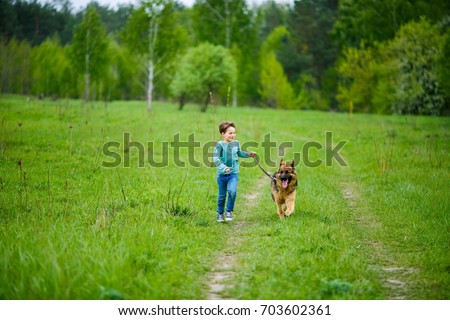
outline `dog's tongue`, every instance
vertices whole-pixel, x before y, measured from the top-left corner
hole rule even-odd
[[[287,188],[288,184],[288,180],[282,180],[282,184],[283,188]]]

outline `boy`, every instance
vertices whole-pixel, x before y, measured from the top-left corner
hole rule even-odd
[[[219,222],[224,222],[224,217],[225,201],[228,192],[228,198],[225,217],[226,221],[232,221],[232,214],[236,197],[238,179],[239,167],[238,157],[246,158],[255,156],[256,152],[245,152],[241,151],[239,142],[235,139],[235,124],[232,122],[224,121],[219,126],[219,131],[222,136],[222,140],[217,143],[214,150],[213,160],[217,168],[218,197],[217,220]]]

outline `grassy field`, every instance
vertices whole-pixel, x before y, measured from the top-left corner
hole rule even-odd
[[[144,102],[97,103],[84,106],[78,101],[29,101],[24,97],[2,96],[0,102],[0,293],[1,299],[208,299],[213,292],[219,298],[250,299],[450,299],[450,201],[449,118],[363,115],[353,115],[304,111],[280,111],[246,108],[210,108],[207,113],[200,113],[198,107],[189,105],[181,112],[172,104],[156,103],[153,113],[147,113]],[[251,149],[265,159],[269,152],[261,145],[266,133],[278,146],[284,142],[292,143],[283,157],[272,150],[271,159],[277,163],[283,158],[290,160],[309,142],[318,142],[323,149],[312,148],[308,159],[325,161],[319,166],[296,165],[299,175],[296,209],[292,217],[279,221],[269,190],[269,180],[256,166],[242,167],[244,163],[252,164],[252,159],[242,159],[234,222],[221,224],[215,223],[216,195],[215,168],[202,161],[208,144],[219,139],[218,124],[225,119],[237,122],[237,138],[242,144],[252,141],[259,144]],[[121,164],[114,168],[107,168],[101,164],[114,160],[103,152],[104,144],[117,141]],[[190,155],[186,147],[175,153],[172,143],[178,135],[181,141],[187,141],[190,134],[201,144]],[[339,141],[348,141],[338,152],[349,166],[342,166],[334,159],[330,167],[325,164],[326,156]],[[139,148],[135,142],[139,142],[146,148],[139,164]],[[332,132],[333,146],[326,145],[326,132]],[[156,166],[149,163],[150,158],[158,163],[167,158],[167,165]],[[270,173],[278,169],[266,161],[264,165]],[[124,142],[124,133],[130,133],[130,143]],[[190,156],[201,165],[188,164]],[[185,166],[175,165],[177,160],[185,162]]]

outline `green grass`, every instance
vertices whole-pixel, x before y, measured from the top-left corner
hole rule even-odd
[[[78,101],[27,101],[25,97],[1,96],[0,104],[0,299],[203,299],[207,297],[207,284],[219,253],[230,249],[237,258],[227,296],[240,299],[449,299],[450,243],[449,118],[355,115],[299,111],[280,111],[245,108],[214,108],[203,114],[192,104],[179,113],[176,105],[156,102],[154,112],[147,114],[144,102],[96,103],[84,106]],[[217,125],[226,118],[237,122],[237,138],[242,144],[249,141],[263,142],[263,136],[270,132],[272,141],[294,143],[283,158],[290,159],[308,140],[325,144],[325,132],[332,131],[334,144],[341,140],[348,140],[341,153],[349,167],[341,167],[333,159],[333,167],[323,165],[313,168],[298,164],[299,180],[296,209],[291,218],[279,221],[269,190],[269,181],[257,167],[241,168],[234,223],[222,224],[215,223],[216,191],[215,168],[204,165],[179,167],[174,164],[174,155],[169,145],[168,165],[160,168],[147,164],[139,168],[137,147],[123,144],[123,132],[131,133],[131,141],[143,142],[147,161],[147,142],[153,142],[155,161],[161,161],[164,142],[173,142],[176,134],[185,142],[192,132],[201,146],[219,139]],[[108,141],[120,141],[120,153],[130,158],[130,167],[104,168],[101,163],[112,159],[103,154],[102,147]],[[325,149],[311,151],[311,160],[325,159]],[[193,155],[201,163],[205,151],[198,147]],[[187,149],[182,147],[178,159],[188,162]],[[249,201],[246,196],[259,191],[259,197]],[[265,148],[252,148],[263,157]],[[273,161],[282,159],[273,151]],[[404,285],[391,284],[388,280],[396,280]],[[263,164],[272,173],[276,168]]]

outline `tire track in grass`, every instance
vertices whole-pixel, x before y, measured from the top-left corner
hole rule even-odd
[[[224,246],[225,250],[216,257],[216,261],[208,278],[206,293],[206,300],[214,300],[233,299],[233,297],[227,296],[226,292],[230,290],[234,285],[233,280],[235,278],[238,261],[238,254],[240,253],[242,244],[241,241],[243,233],[249,223],[240,219],[245,218],[248,213],[253,211],[256,207],[263,192],[263,190],[255,190],[251,193],[242,195],[245,199],[246,205],[242,206],[239,215],[237,215],[233,222],[223,222],[233,224],[230,234]],[[266,181],[267,177],[263,177],[256,182],[256,185],[263,185]]]
[[[374,237],[374,233],[382,228],[382,224],[370,213],[372,211],[365,203],[365,207],[361,206],[362,197],[359,185],[353,181],[351,182],[345,182],[341,184],[341,190],[343,198],[346,199],[350,211],[354,212],[356,217],[355,221],[359,229],[363,230],[363,241],[367,241],[367,244],[375,254],[375,268],[381,272],[383,285],[387,291],[387,298],[391,300],[401,300],[408,299],[409,289],[409,285],[407,279],[408,275],[416,272],[416,268],[399,266],[393,255],[389,252],[382,240]],[[365,213],[367,209],[369,213]]]

